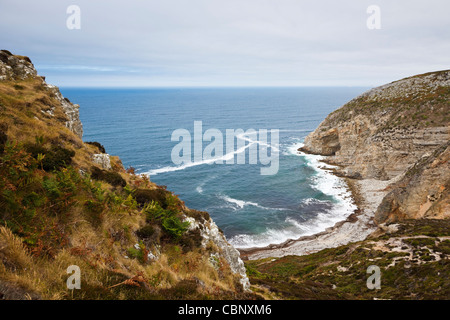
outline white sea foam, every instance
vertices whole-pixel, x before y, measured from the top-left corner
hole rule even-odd
[[[259,207],[259,206],[257,203],[235,199],[225,195],[220,195],[220,198],[228,202],[233,204],[242,209],[244,206],[249,205]]]
[[[267,143],[262,141],[256,140],[254,140],[249,137],[244,133],[243,134],[237,135],[236,138],[243,140],[248,142],[252,145],[256,143],[257,144],[271,148],[271,150],[275,152],[279,152],[279,150],[278,145],[270,144]]]
[[[222,156],[206,159],[201,161],[193,162],[189,162],[179,166],[168,166],[151,170],[142,174],[150,176],[160,174],[177,171],[183,170],[192,167],[207,164],[212,164],[216,162],[220,162],[227,161],[233,159],[235,155],[239,154],[246,151],[249,148],[255,144],[258,144],[266,146],[276,152],[280,151],[277,146],[268,144],[264,142],[252,139],[245,135],[245,133],[236,136],[236,138],[249,142],[247,144],[234,151],[228,153]]]
[[[338,222],[343,220],[346,216],[335,215],[331,212],[329,213],[320,213],[313,219],[303,222],[299,222],[292,218],[286,218],[285,222],[289,224],[287,227],[278,229],[269,228],[265,232],[258,234],[243,234],[237,235],[229,239],[230,243],[237,248],[242,248],[265,247],[271,244],[280,244],[290,239],[296,239],[300,237],[313,235],[321,232],[334,225]]]
[[[237,154],[239,154],[243,152],[252,145],[248,144],[234,151],[224,155],[220,157],[216,157],[196,162],[189,162],[184,164],[180,166],[169,166],[161,168],[155,169],[148,171],[143,174],[150,175],[150,176],[165,173],[177,171],[186,169],[192,167],[207,164],[212,164],[217,161],[224,161],[232,159]]]
[[[219,194],[218,197],[227,202],[232,204],[234,209],[236,210],[238,209],[242,209],[246,206],[252,206],[260,208],[266,210],[287,210],[283,208],[274,208],[266,207],[254,202],[241,200],[235,199],[223,194]]]
[[[287,228],[285,229],[269,229],[264,233],[252,235],[244,234],[233,236],[229,241],[234,247],[239,248],[244,248],[263,247],[267,246],[271,244],[278,244],[283,242],[289,239],[298,238],[298,230],[292,230]]]
[[[317,198],[308,198],[303,200],[302,199],[302,204],[309,205],[314,204],[327,203],[330,201],[315,199]]]
[[[299,153],[298,148],[302,147],[304,143],[296,142],[290,145],[283,151],[283,155],[288,155],[286,156],[292,155],[299,156]]]
[[[351,194],[344,180],[327,170],[336,167],[319,161],[325,158],[318,155],[310,155],[296,151],[304,145],[301,143],[295,143],[287,148],[288,154],[304,157],[310,167],[316,171],[316,175],[311,180],[313,188],[329,196],[333,197],[333,201],[327,201],[310,198],[302,200],[303,204],[328,203],[332,205],[330,209],[326,209],[314,218],[304,222],[300,222],[292,218],[287,217],[285,221],[289,226],[282,229],[267,229],[264,233],[251,235],[247,234],[234,236],[229,240],[231,244],[238,248],[263,247],[272,244],[279,244],[291,239],[295,239],[304,236],[312,235],[321,232],[334,225],[338,222],[346,219],[357,208],[352,199]]]

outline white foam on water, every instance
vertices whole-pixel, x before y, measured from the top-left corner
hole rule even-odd
[[[234,247],[239,248],[265,247],[271,244],[278,244],[290,239],[298,238],[298,234],[296,234],[296,230],[292,230],[285,228],[287,229],[269,229],[263,233],[259,234],[252,235],[244,234],[237,235],[228,240]]]
[[[249,142],[252,146],[254,144],[258,144],[264,146],[265,146],[275,152],[279,152],[279,146],[274,144],[269,144],[266,142],[261,141],[252,139],[247,135],[244,132],[243,134],[237,135],[236,138]]]
[[[235,155],[243,152],[252,145],[248,144],[234,151],[224,155],[220,157],[216,157],[196,162],[189,162],[184,164],[180,166],[169,166],[161,168],[155,169],[148,171],[143,174],[150,175],[150,176],[165,173],[177,171],[186,169],[192,167],[207,164],[212,164],[217,161],[225,161],[233,159]]]
[[[168,166],[151,170],[142,174],[150,176],[160,174],[177,171],[184,170],[191,167],[207,164],[212,164],[216,162],[220,162],[227,161],[233,159],[235,155],[242,153],[255,144],[263,145],[267,147],[272,149],[274,152],[278,152],[279,150],[277,146],[268,144],[265,142],[251,139],[245,133],[236,136],[236,138],[249,142],[247,144],[234,151],[228,153],[222,156],[206,159],[201,161],[193,162],[188,162],[182,165],[178,166]]]
[[[289,156],[292,155],[299,156],[299,153],[298,148],[302,147],[304,143],[296,142],[295,143],[291,144],[285,148],[284,152],[283,150],[283,155]]]
[[[315,204],[325,203],[329,203],[329,201],[316,199],[317,198],[309,198],[302,200],[302,204],[308,205]]]
[[[218,197],[223,200],[227,202],[232,204],[234,209],[236,210],[238,209],[242,209],[246,206],[252,206],[260,208],[266,210],[287,210],[283,208],[271,208],[260,205],[259,204],[254,202],[241,200],[229,197],[229,196],[223,194],[219,194]]]
[[[331,203],[331,208],[320,213],[316,217],[304,222],[299,222],[292,218],[286,218],[285,222],[290,225],[283,229],[274,229],[270,228],[260,234],[250,234],[237,235],[228,240],[229,242],[238,248],[265,247],[271,244],[279,244],[291,239],[296,239],[302,236],[312,235],[323,231],[339,222],[344,220],[357,209],[345,182],[342,178],[336,176],[329,170],[336,167],[322,162],[324,157],[317,155],[310,155],[297,151],[304,144],[296,142],[287,148],[287,154],[304,157],[310,167],[316,171],[316,175],[311,180],[313,188],[327,195],[332,197],[334,201],[321,200],[312,198],[305,199],[301,202],[307,205],[317,203]]]

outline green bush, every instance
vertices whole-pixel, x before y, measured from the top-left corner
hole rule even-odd
[[[146,263],[148,260],[148,256],[147,256],[149,252],[146,248],[143,242],[142,241],[138,244],[139,248],[132,247],[127,250],[127,253],[130,258],[136,259],[140,262],[142,263]]]
[[[174,210],[164,209],[161,206],[158,202],[152,201],[151,203],[146,205],[143,210],[146,215],[147,222],[159,222],[166,233],[170,235],[173,239],[179,240],[183,234],[186,232],[189,226],[189,221],[182,221]]]
[[[178,217],[173,215],[169,215],[162,220],[162,225],[163,229],[176,239],[179,239],[187,229],[189,225],[189,221],[183,221]]]

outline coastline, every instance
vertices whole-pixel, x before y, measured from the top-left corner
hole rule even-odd
[[[393,179],[384,181],[372,179],[365,179],[359,180],[342,176],[335,170],[331,170],[334,174],[344,179],[350,192],[357,209],[344,220],[338,222],[333,226],[328,228],[322,232],[307,236],[303,236],[296,239],[290,239],[280,244],[272,244],[265,247],[246,248],[238,249],[243,260],[254,260],[266,258],[277,258],[289,255],[307,255],[328,248],[336,247],[350,243],[364,240],[378,228],[373,221],[374,214],[378,206],[388,191],[386,190],[389,185],[399,178],[397,177]],[[324,159],[324,163],[335,165]]]

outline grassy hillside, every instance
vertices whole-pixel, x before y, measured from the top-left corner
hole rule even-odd
[[[246,265],[251,282],[255,291],[270,299],[449,299],[450,292],[450,220],[408,220],[397,226],[398,230],[360,242],[354,243],[336,248],[328,249],[306,256],[288,256],[280,258],[247,261]],[[368,289],[366,283],[371,274],[367,274],[367,269],[371,264],[380,267],[381,275],[381,289]]]
[[[379,131],[389,130],[390,129],[439,127],[448,125],[450,121],[450,116],[448,108],[450,104],[450,70],[444,70],[442,71],[432,72],[403,79],[371,90],[359,96],[347,103],[342,107],[331,113],[327,119],[335,125],[350,120],[357,115],[376,115],[375,119],[382,120],[383,124],[379,129]]]
[[[111,157],[111,169],[107,170],[92,161],[93,155],[104,152],[100,143],[85,143],[67,125],[69,118],[54,88],[46,84],[43,78],[35,75],[16,76],[7,73],[0,83],[0,299],[195,299],[252,298],[250,294],[243,291],[239,276],[233,272],[216,244],[212,241],[205,243],[198,228],[193,230],[186,218],[191,217],[204,228],[211,222],[207,213],[188,209],[178,197],[160,186],[156,185],[143,176],[136,175],[131,167],[126,171],[117,157]],[[32,67],[29,58],[14,56],[2,50],[2,70],[21,70]],[[66,270],[71,264],[81,267],[82,290],[68,290],[66,284],[69,275]]]

